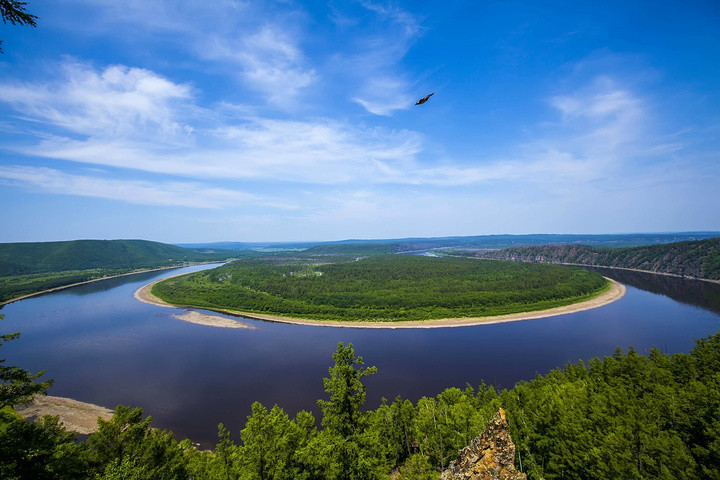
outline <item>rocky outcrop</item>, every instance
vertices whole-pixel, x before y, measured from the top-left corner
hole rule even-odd
[[[526,480],[526,475],[516,471],[514,467],[515,447],[510,436],[504,410],[500,409],[486,427],[482,434],[474,439],[469,446],[459,451],[457,460],[453,461],[442,474],[439,480]]]

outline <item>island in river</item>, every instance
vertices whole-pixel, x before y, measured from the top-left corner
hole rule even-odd
[[[250,259],[237,261],[212,270],[167,279],[141,289],[135,296],[145,301],[213,310],[257,319],[313,325],[388,328],[442,327],[484,324],[544,317],[594,308],[618,299],[624,294],[624,287],[594,272],[572,267],[454,258],[436,258],[413,256],[383,255],[349,261],[321,263],[306,260]]]

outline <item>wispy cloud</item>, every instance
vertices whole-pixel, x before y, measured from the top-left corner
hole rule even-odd
[[[638,163],[650,156],[664,155],[668,160],[643,169],[644,176],[662,180],[683,148],[683,139],[656,134],[645,100],[631,89],[606,76],[546,99],[550,109],[549,121],[537,126],[527,140],[498,157],[446,156],[430,159],[424,149],[423,136],[416,132],[368,126],[330,118],[295,119],[264,117],[227,104],[203,106],[199,102],[200,93],[191,85],[174,82],[151,71],[118,65],[98,68],[69,58],[54,82],[0,82],[0,100],[15,109],[17,122],[34,124],[37,133],[28,133],[21,143],[4,145],[4,149],[29,156],[123,170],[134,176],[145,172],[172,176],[171,180],[156,182],[145,180],[114,180],[109,177],[63,173],[59,162],[56,170],[16,166],[5,167],[0,176],[19,185],[55,193],[102,197],[143,204],[222,208],[241,203],[281,208],[297,203],[296,199],[274,200],[236,190],[227,182],[252,181],[256,191],[263,185],[315,186],[344,185],[351,191],[365,192],[391,185],[445,189],[483,186],[506,192],[519,189],[561,195],[576,195],[579,190],[623,189],[638,179]],[[376,211],[376,201],[369,196],[342,196],[345,212]],[[222,188],[198,181],[224,184]]]
[[[390,4],[366,1],[360,2],[363,8],[375,15],[375,22],[383,26],[382,30],[369,29],[357,43],[361,51],[353,55],[341,57],[348,71],[353,73],[358,82],[357,93],[351,99],[375,115],[389,116],[396,111],[410,108],[414,102],[414,97],[411,93],[412,82],[409,74],[403,71],[399,64],[418,37],[422,35],[423,29],[421,20],[408,12]]]
[[[421,149],[421,137],[412,131],[365,127],[331,119],[293,120],[245,116],[226,118],[220,110],[198,106],[189,86],[176,84],[148,71],[115,66],[100,70],[74,62],[64,69],[66,75],[51,83],[0,84],[0,100],[9,103],[22,119],[46,125],[48,131],[40,137],[41,141],[28,146],[5,146],[25,154],[83,163],[194,177],[225,179],[253,178],[312,183],[374,181],[382,171],[382,164],[398,166],[411,162]]]
[[[259,92],[272,103],[276,105],[295,104],[296,98],[302,90],[316,82],[320,76],[311,66],[299,47],[296,40],[288,35],[281,27],[267,24],[253,33],[236,38],[219,35],[212,35],[202,41],[201,55],[206,58],[227,60],[240,66],[240,76],[250,87]]]
[[[56,169],[21,166],[0,166],[0,176],[1,182],[50,193],[108,199],[143,205],[174,206],[217,209],[231,206],[260,205],[278,207],[278,202],[250,194],[199,183],[171,181],[155,182],[140,180],[129,180],[93,175],[79,175],[66,173]]]
[[[0,101],[10,104],[25,118],[66,129],[74,133],[93,135],[133,136],[139,133],[164,136],[189,133],[190,127],[177,122],[177,113],[191,96],[191,87],[174,83],[147,70],[117,65],[99,71],[87,64],[70,59],[61,66],[58,80],[50,83],[11,82],[0,84]]]

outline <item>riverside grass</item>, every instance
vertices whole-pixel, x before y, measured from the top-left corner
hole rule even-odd
[[[280,262],[276,259],[251,259],[239,261],[211,270],[164,280],[151,287],[153,295],[171,304],[318,320],[392,322],[493,316],[549,309],[592,299],[608,289],[610,283],[599,274],[582,269],[561,266],[451,258],[434,258],[417,256],[387,255],[349,261],[319,264],[309,260]]]

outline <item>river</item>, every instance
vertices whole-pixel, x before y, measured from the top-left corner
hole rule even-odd
[[[643,354],[655,346],[668,353],[689,352],[695,340],[720,330],[720,285],[649,274],[603,269],[602,273],[627,285],[626,296],[601,308],[554,317],[501,324],[454,328],[389,330],[318,327],[275,323],[246,319],[255,329],[225,329],[187,323],[172,317],[184,309],[165,308],[138,302],[132,295],[137,288],[158,278],[213,267],[205,265],[167,271],[151,272],[94,282],[8,304],[0,312],[7,316],[0,323],[2,332],[22,331],[21,338],[3,345],[1,358],[34,372],[44,369],[55,382],[49,393],[113,408],[118,404],[141,406],[153,419],[153,425],[173,430],[178,438],[189,438],[208,448],[216,442],[217,423],[223,422],[237,438],[255,400],[269,407],[277,403],[291,415],[303,408],[317,413],[316,400],[325,396],[322,384],[338,342],[351,342],[368,365],[376,365],[380,373],[367,379],[369,408],[375,408],[383,397],[391,399],[398,395],[415,401],[423,395],[435,395],[450,386],[478,385],[482,380],[503,388],[569,362],[612,354],[616,347],[627,349],[630,345]]]

